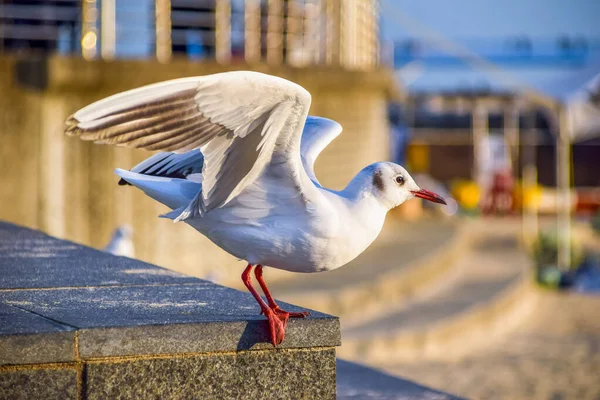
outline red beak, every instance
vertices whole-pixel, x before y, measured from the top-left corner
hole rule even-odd
[[[424,199],[432,202],[446,205],[447,204],[445,200],[440,196],[437,194],[430,191],[423,189],[421,189],[417,191],[412,191],[412,192],[416,197]]]

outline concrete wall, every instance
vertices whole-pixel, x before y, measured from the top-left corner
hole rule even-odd
[[[196,276],[204,276],[209,270],[226,271],[225,281],[238,279],[239,268],[228,268],[239,263],[187,226],[156,218],[166,209],[133,188],[116,186],[117,178],[112,172],[115,167],[129,168],[151,154],[144,151],[96,145],[63,135],[63,122],[67,116],[89,103],[115,93],[162,80],[220,72],[226,69],[249,69],[246,65],[224,67],[213,63],[193,63],[178,59],[166,65],[151,61],[88,62],[73,58],[55,58],[22,64],[17,79],[17,60],[3,55],[0,59],[0,183],[0,219],[43,230],[53,235],[96,247],[104,246],[116,226],[125,223],[133,226],[137,258]],[[313,102],[310,113],[334,119],[344,125],[344,132],[318,159],[316,169],[321,182],[333,188],[342,188],[358,171],[369,163],[386,159],[389,153],[386,101],[393,84],[388,71],[352,72],[328,68],[299,69],[266,66],[252,69],[281,76],[301,84],[313,94]],[[37,88],[24,89],[28,82]]]

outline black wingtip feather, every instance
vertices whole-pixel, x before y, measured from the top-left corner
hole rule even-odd
[[[121,186],[131,186],[131,184],[122,178],[118,181],[118,185]]]

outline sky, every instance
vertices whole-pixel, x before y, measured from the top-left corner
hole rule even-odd
[[[405,38],[408,34],[399,26],[396,15],[398,11],[448,37],[456,39],[496,39],[517,35],[527,35],[533,39],[554,39],[561,34],[570,35],[581,35],[589,39],[600,39],[600,0],[426,0],[381,0],[382,22],[382,33],[384,38],[391,39]]]

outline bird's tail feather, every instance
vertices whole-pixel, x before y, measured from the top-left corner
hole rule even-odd
[[[165,217],[178,221],[186,218],[178,218],[194,201],[198,196],[203,186],[199,183],[184,179],[174,178],[168,178],[144,175],[121,169],[116,169],[115,173],[125,181],[143,191],[150,197],[174,210],[164,215]],[[175,212],[178,215],[172,218]]]

